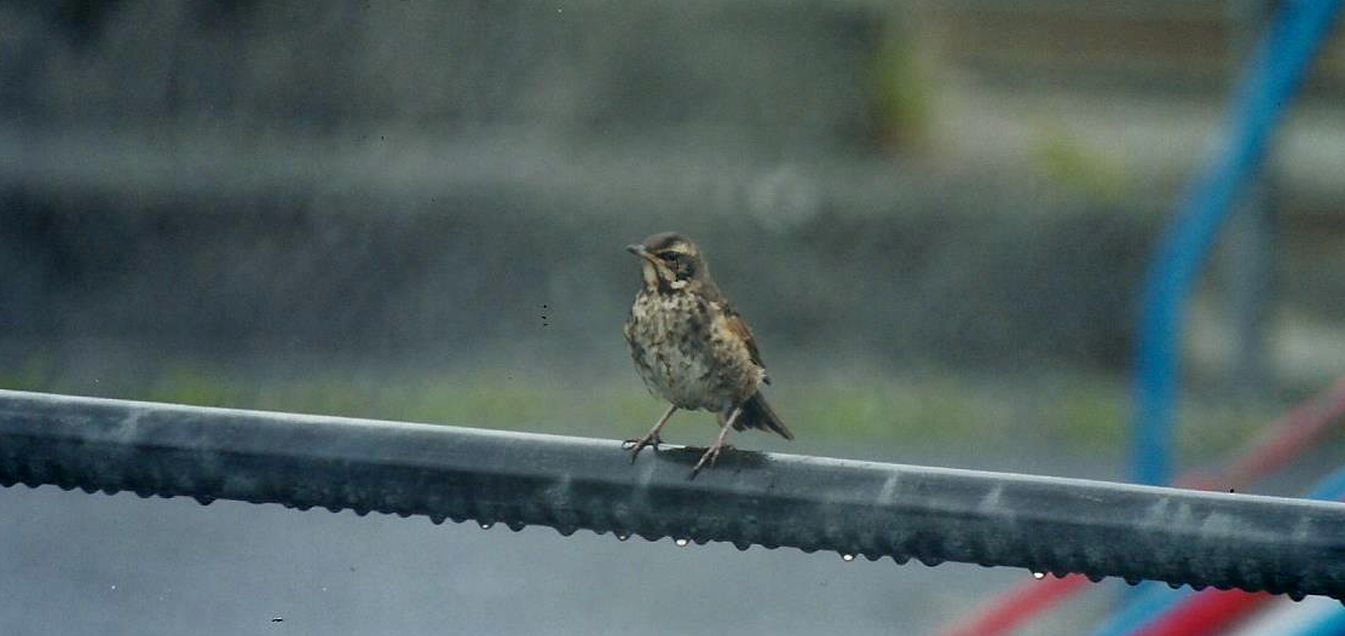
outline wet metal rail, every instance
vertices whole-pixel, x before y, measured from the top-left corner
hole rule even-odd
[[[1042,572],[1162,580],[1171,583],[1345,598],[1345,504],[1144,487],[1091,481],[734,451],[724,454],[717,468],[687,479],[698,453],[675,448],[643,454],[633,466],[618,442],[427,425],[0,391],[0,484],[55,485],[68,489],[229,500],[426,516],[430,519],[549,526],[567,535],[579,529],[641,537],[795,548],[933,564],[949,561],[1020,567]]]

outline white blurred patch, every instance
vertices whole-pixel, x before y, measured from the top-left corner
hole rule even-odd
[[[747,196],[749,214],[756,218],[762,226],[773,232],[783,232],[799,226],[813,218],[821,209],[821,193],[814,179],[806,175],[794,165],[782,164],[756,177],[749,185]]]

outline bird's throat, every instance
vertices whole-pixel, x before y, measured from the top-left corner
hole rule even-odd
[[[658,289],[660,285],[660,280],[655,267],[652,263],[646,261],[642,263],[642,275],[644,284],[647,289],[654,290]]]

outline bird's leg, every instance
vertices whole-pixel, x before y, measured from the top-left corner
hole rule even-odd
[[[725,441],[734,422],[740,414],[742,409],[741,406],[736,406],[725,421],[717,438],[713,444],[708,448],[697,463],[693,468],[691,477],[694,477],[708,461],[710,466],[713,467],[720,453],[725,447]]]
[[[674,412],[678,410],[678,407],[674,405],[669,408],[658,421],[652,429],[642,438],[627,440],[623,443],[623,447],[633,448],[631,462],[633,463],[641,450],[647,446],[651,446],[656,450],[662,442],[659,432],[665,426]]]

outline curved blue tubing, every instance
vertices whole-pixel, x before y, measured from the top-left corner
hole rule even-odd
[[[1162,237],[1156,257],[1146,275],[1138,335],[1135,388],[1133,479],[1140,484],[1166,484],[1171,474],[1171,426],[1178,381],[1178,337],[1185,313],[1185,300],[1214,238],[1227,219],[1241,188],[1260,169],[1273,133],[1340,8],[1341,0],[1287,0],[1259,43],[1234,97],[1227,138],[1217,147],[1207,170],[1193,181],[1181,199],[1176,219]]]
[[[1133,634],[1146,627],[1176,607],[1180,602],[1197,593],[1188,587],[1177,590],[1171,589],[1165,583],[1147,582],[1139,587],[1137,596],[1101,626],[1093,632],[1091,636],[1123,636]],[[1341,469],[1318,482],[1305,497],[1320,500],[1336,500],[1345,499],[1345,469]],[[1332,630],[1345,623],[1345,610],[1317,624],[1323,628],[1319,631],[1308,631],[1303,634],[1333,634]]]

